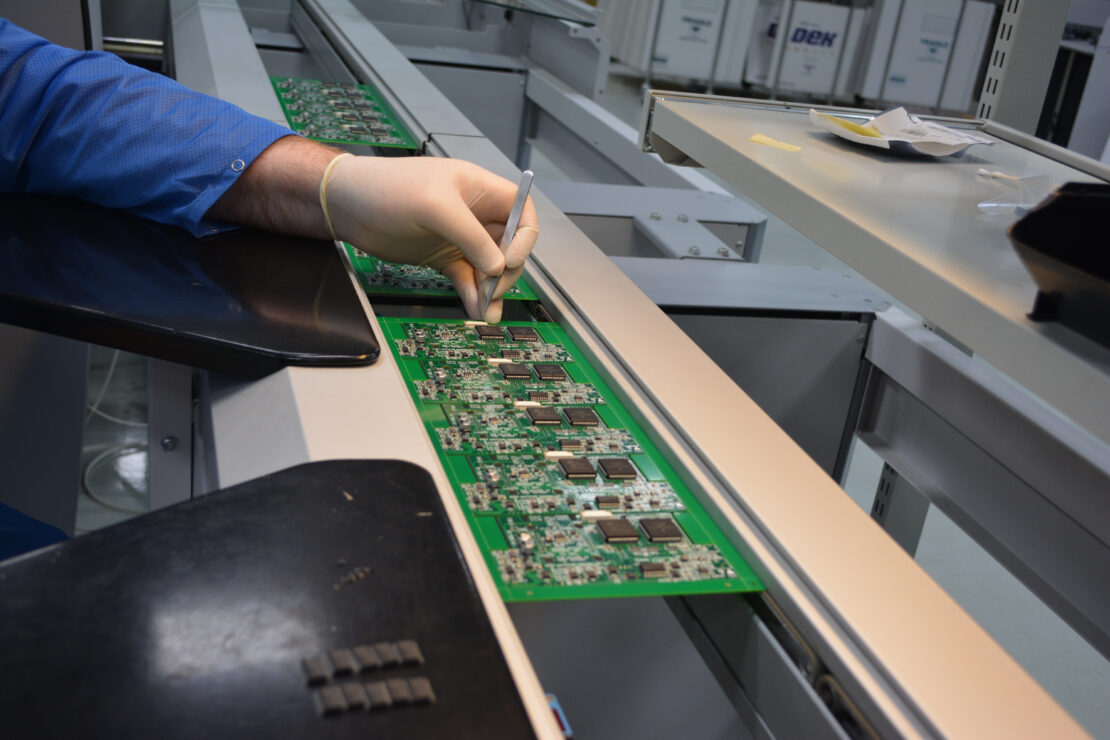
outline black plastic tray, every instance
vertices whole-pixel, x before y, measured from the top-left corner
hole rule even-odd
[[[1039,321],[1056,321],[1101,344],[1110,347],[1110,244],[1101,228],[1110,222],[1110,184],[1092,183],[1067,183],[1013,225],[1008,233],[1011,242],[1039,290],[1030,318]]]

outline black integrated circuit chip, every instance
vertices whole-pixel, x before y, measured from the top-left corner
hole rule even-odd
[[[647,578],[660,578],[666,576],[666,568],[663,563],[649,562],[644,562],[639,565],[642,577]]]
[[[474,327],[478,338],[484,340],[505,341],[505,336],[501,328],[495,326],[485,325],[478,325]]]
[[[512,359],[520,359],[523,355],[523,351],[516,349],[504,349],[500,351],[501,358]]]
[[[668,517],[660,518],[640,519],[640,525],[649,540],[654,543],[663,542],[677,542],[683,539],[682,531],[672,518]]]
[[[583,447],[583,441],[579,439],[561,439],[559,442],[560,450],[565,451],[572,451],[581,450]]]
[[[596,472],[593,467],[587,459],[578,457],[560,459],[559,464],[566,478],[571,479],[592,479],[596,476]]]
[[[620,497],[615,495],[597,495],[595,501],[596,505],[598,509],[615,509],[620,507]]]
[[[525,410],[533,425],[562,425],[562,420],[556,408],[548,407],[532,407]],[[594,472],[591,466],[590,472],[592,477]]]
[[[606,458],[598,461],[604,475],[606,479],[615,480],[626,480],[635,479],[637,476],[636,468],[630,460],[623,458]]]
[[[512,363],[506,363],[499,366],[500,371],[504,379],[517,380],[521,379],[528,380],[533,377],[527,365]]]
[[[567,375],[564,369],[559,364],[538,363],[532,366],[540,379],[552,381],[563,381],[567,379]]]
[[[550,392],[546,391],[529,391],[529,400],[537,402],[547,402],[551,400],[552,396]]]
[[[629,520],[624,518],[612,518],[610,519],[600,519],[597,524],[600,531],[606,543],[620,543],[639,542],[639,537],[637,530]]]
[[[583,408],[569,407],[564,409],[565,415],[572,426],[598,426],[600,422],[599,418],[593,410],[589,408]]]
[[[533,327],[527,327],[512,326],[508,328],[508,332],[512,340],[524,342],[534,342],[539,341],[539,336]]]

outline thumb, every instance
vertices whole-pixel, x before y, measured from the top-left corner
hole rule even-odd
[[[476,270],[487,275],[500,275],[505,269],[504,255],[483,226],[462,200],[456,195],[424,216],[425,227],[457,246],[465,258]],[[428,263],[434,268],[442,269],[447,265]]]

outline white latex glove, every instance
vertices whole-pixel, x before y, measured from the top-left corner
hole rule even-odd
[[[430,157],[359,157],[345,153],[333,160],[321,181],[320,197],[334,237],[384,260],[430,266],[451,278],[469,316],[493,323],[500,321],[502,310],[501,296],[521,276],[525,260],[538,238],[537,214],[530,198],[524,208],[516,234],[503,255],[498,246],[516,194],[517,186],[477,165],[460,160]],[[479,316],[485,297],[478,292],[488,276],[501,276],[494,289],[494,298],[484,316]]]

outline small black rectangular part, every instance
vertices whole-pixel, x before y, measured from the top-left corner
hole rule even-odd
[[[543,402],[550,401],[551,397],[551,393],[546,391],[529,391],[529,400],[539,402]]]
[[[347,682],[340,685],[350,711],[365,711],[369,706],[369,699],[362,684],[357,682]]]
[[[639,542],[639,537],[638,532],[630,521],[624,518],[613,518],[611,519],[600,519],[597,523],[605,542],[610,543],[616,543]]]
[[[636,468],[630,460],[623,458],[605,458],[597,461],[606,479],[635,479],[637,476]]]
[[[598,495],[596,498],[596,505],[598,509],[612,509],[619,508],[620,504],[620,497],[615,495]]]
[[[502,358],[511,359],[520,359],[523,355],[523,351],[516,349],[502,349],[500,353]]]
[[[334,667],[332,676],[339,677],[354,675],[359,668],[351,651],[347,649],[336,649],[329,652],[329,656]]]
[[[561,439],[559,442],[560,450],[565,451],[581,450],[583,447],[583,442],[579,439]]]
[[[369,699],[371,712],[392,708],[393,702],[388,689],[384,681],[365,683],[364,687]]]
[[[402,657],[404,665],[419,665],[424,663],[424,657],[416,641],[409,639],[399,640],[397,644]]]
[[[599,426],[600,420],[595,412],[589,408],[568,407],[563,409],[565,416],[572,426]]]
[[[410,678],[409,681],[410,687],[414,703],[433,703],[437,700],[434,691],[428,678],[421,676]]]
[[[391,699],[394,705],[402,705],[412,703],[414,698],[408,679],[402,678],[394,678],[386,680],[386,684]]]
[[[401,654],[395,642],[376,642],[373,646],[375,650],[382,659],[382,664],[387,667],[392,666],[401,665],[403,661]]]
[[[596,472],[587,458],[577,457],[559,459],[559,464],[566,478],[571,479],[594,479],[596,476]]]
[[[363,674],[381,668],[382,664],[381,658],[373,647],[369,645],[359,645],[352,650],[360,665],[360,669]]]
[[[545,363],[537,363],[532,366],[541,380],[559,381],[563,381],[567,379],[567,375],[564,369],[559,364]]]
[[[660,542],[672,542],[681,541],[683,537],[682,531],[674,520],[668,516],[659,518],[641,519],[639,523],[642,529],[652,543]]]
[[[533,425],[562,425],[562,418],[556,409],[551,407],[530,407],[525,410]]]
[[[526,365],[514,363],[506,363],[499,366],[503,378],[515,380],[522,379],[528,380],[532,378],[531,372]]]
[[[515,341],[525,341],[530,342],[535,341],[539,341],[539,336],[533,327],[529,327],[509,326],[508,331],[511,339]]]
[[[323,716],[337,716],[347,711],[348,705],[343,692],[339,686],[332,685],[323,687],[317,691],[318,700]]]
[[[302,661],[302,666],[309,686],[317,686],[326,683],[331,673],[331,668],[326,658],[323,655],[306,658]]]
[[[641,575],[645,578],[658,578],[666,576],[666,569],[664,564],[655,562],[644,562],[639,564]]]
[[[505,341],[505,336],[502,330],[498,326],[482,325],[478,325],[474,327],[478,339],[486,340]]]

